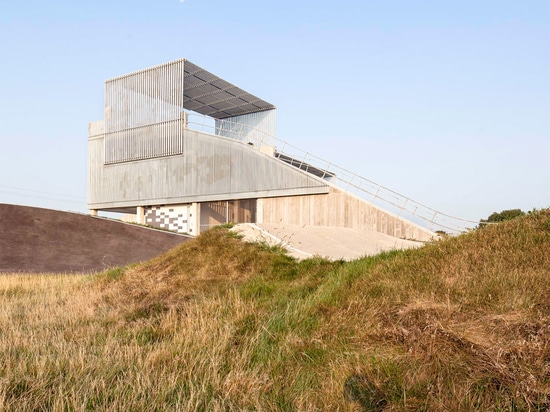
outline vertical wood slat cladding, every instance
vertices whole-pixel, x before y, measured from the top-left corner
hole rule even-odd
[[[184,61],[180,60],[105,81],[105,164],[110,164],[172,155],[181,153],[183,149],[183,122],[181,118],[183,109],[184,97]]]
[[[343,227],[368,230],[387,234],[399,238],[427,241],[431,240],[434,234],[420,226],[389,213],[374,205],[370,204],[362,199],[331,186],[328,194],[309,195],[265,198],[258,202],[258,209],[259,223],[277,223],[284,222],[288,224],[301,225]]]
[[[101,126],[91,122],[89,142],[89,205],[91,209],[106,210],[115,208],[223,200],[240,199],[328,192],[328,187],[326,183],[315,177],[235,140],[207,134],[188,129],[183,130],[183,149],[182,154],[104,165],[103,143],[105,138],[101,133]]]
[[[225,223],[252,223],[256,221],[256,199],[242,199],[238,200],[234,200],[210,202],[201,203],[200,220],[201,230],[207,230],[213,226]]]

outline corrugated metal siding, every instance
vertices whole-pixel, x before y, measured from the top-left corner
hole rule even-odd
[[[90,140],[90,208],[126,207],[142,205],[153,205],[169,203],[183,203],[193,201],[220,200],[328,192],[328,186],[322,181],[308,174],[249,147],[239,142],[187,129],[185,135],[183,155],[107,165],[103,165],[101,149],[102,139]]]
[[[267,136],[275,136],[275,113],[274,106],[242,90],[184,59],[182,59],[105,81],[105,164],[110,164],[177,154],[182,150],[181,116],[184,108],[219,118],[228,118],[233,120],[220,122],[220,129],[233,137],[234,126],[228,126],[235,122],[244,122],[245,134],[244,138],[255,142],[266,141]],[[229,117],[239,113],[243,115]]]
[[[167,122],[139,127],[114,133],[106,134],[105,145],[105,163],[109,164],[166,156],[182,153],[183,143],[183,120],[176,120]]]
[[[182,153],[182,125],[181,114],[183,109],[184,73],[184,60],[179,60],[114,79],[105,81],[105,163],[108,164]]]
[[[107,134],[143,126],[179,119],[183,107],[184,73],[184,61],[180,60],[105,81],[105,129]]]

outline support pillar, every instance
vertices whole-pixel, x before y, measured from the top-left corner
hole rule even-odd
[[[145,220],[144,207],[142,206],[138,206],[136,209],[136,223],[141,224],[145,224]]]
[[[256,201],[256,211],[255,215],[256,217],[256,221],[252,223],[259,223],[259,224],[263,223],[264,213],[264,199],[260,198],[259,197]]]
[[[196,202],[195,202],[191,204],[189,219],[189,233],[194,236],[198,236],[200,233],[200,203]]]
[[[90,216],[95,217],[99,216],[98,215],[98,211],[94,209],[91,209],[90,212]]]

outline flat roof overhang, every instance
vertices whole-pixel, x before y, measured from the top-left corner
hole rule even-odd
[[[106,80],[105,84],[126,77],[136,75],[171,65],[183,63],[184,67],[183,86],[183,109],[193,111],[217,119],[221,119],[275,109],[275,106],[243,90],[185,59],[179,59],[174,61],[144,69],[131,73]],[[174,104],[167,94],[165,102]]]

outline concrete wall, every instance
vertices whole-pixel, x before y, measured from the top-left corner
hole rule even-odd
[[[174,139],[183,139],[183,153],[179,155],[104,165],[104,138],[102,122],[96,122],[89,125],[89,190],[88,195],[89,209],[105,210],[141,206],[176,204],[210,201],[320,193],[328,193],[328,185],[319,179],[284,163],[245,144],[235,140],[207,134],[193,130],[185,129],[182,136],[173,136]]]
[[[383,210],[374,205],[368,203],[362,199],[331,186],[328,194],[266,198],[257,200],[257,223],[282,223],[301,225],[343,227],[375,231],[399,238],[428,241],[437,236],[433,233],[412,222],[407,221]]]

